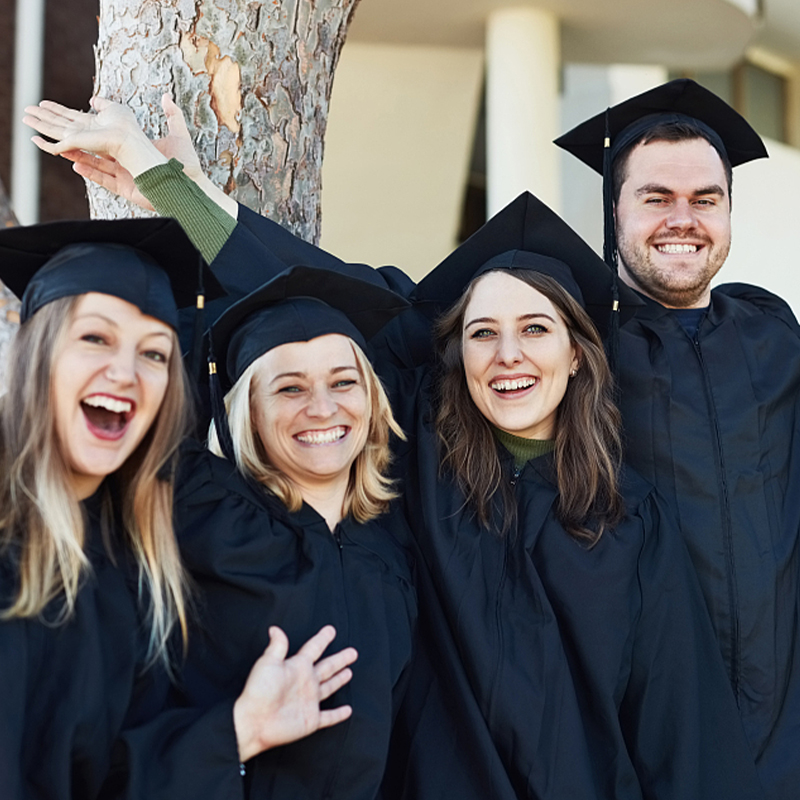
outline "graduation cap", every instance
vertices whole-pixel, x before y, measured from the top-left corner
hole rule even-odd
[[[610,320],[623,316],[621,322],[626,321],[642,303],[633,291],[622,284],[615,289],[613,272],[582,238],[576,233],[554,212],[529,192],[524,192],[487,222],[420,282],[412,296],[415,301],[432,303],[443,308],[452,305],[474,278],[492,269],[526,269],[543,273],[553,278],[584,307],[604,337],[609,334]]]
[[[612,172],[613,162],[622,151],[639,141],[649,130],[658,125],[676,123],[690,123],[702,131],[718,152],[725,155],[733,167],[768,155],[762,140],[753,128],[741,115],[715,94],[689,79],[678,79],[659,86],[616,105],[582,123],[556,140],[555,144],[571,153],[603,176],[605,237],[603,258],[616,270],[616,237],[614,228]]]
[[[366,349],[366,342],[396,315],[409,307],[409,303],[399,295],[359,276],[363,271],[363,265],[354,265],[351,271],[346,264],[338,271],[300,265],[289,268],[228,308],[210,328],[208,337],[212,408],[221,448],[231,462],[235,458],[222,397],[256,359],[275,347],[292,342],[304,342],[328,334],[342,334],[354,340],[362,349]]]
[[[109,294],[135,304],[142,312],[178,329],[177,308],[203,304],[206,295],[213,299],[226,294],[177,222],[170,219],[147,219],[66,221],[4,229],[0,233],[0,278],[22,301],[21,318],[23,322],[45,305],[60,298],[90,292]]]

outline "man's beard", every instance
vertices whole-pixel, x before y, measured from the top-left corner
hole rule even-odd
[[[636,289],[667,307],[678,308],[688,308],[696,305],[708,290],[709,284],[726,260],[730,247],[730,241],[722,245],[714,245],[707,236],[694,233],[685,237],[693,243],[702,242],[706,253],[705,263],[699,265],[691,272],[684,270],[671,271],[668,267],[657,266],[653,263],[651,247],[658,242],[658,238],[650,238],[642,245],[629,242],[621,231],[618,231],[618,247],[619,257]],[[668,239],[672,244],[678,241],[674,235]]]

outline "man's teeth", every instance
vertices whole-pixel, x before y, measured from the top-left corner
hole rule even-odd
[[[96,395],[87,398],[83,401],[85,404],[93,407],[102,408],[118,414],[126,414],[131,412],[132,408],[132,403],[128,401],[120,400],[106,396]]]
[[[528,388],[536,383],[536,379],[532,377],[525,377],[527,378],[501,380],[493,381],[490,385],[493,390],[503,392],[519,390]]]
[[[308,431],[295,435],[300,442],[313,445],[333,443],[344,437],[348,430],[342,426],[338,426],[330,429],[314,431]]]
[[[668,254],[688,254],[697,252],[699,246],[692,244],[662,244],[657,246],[657,248],[660,252]]]

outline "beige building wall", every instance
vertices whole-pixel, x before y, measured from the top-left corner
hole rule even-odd
[[[800,260],[798,256],[798,235],[800,231],[800,219],[792,199],[800,182],[800,150],[766,139],[770,159],[754,161],[735,169],[733,188],[733,242],[729,258],[714,283],[743,282],[762,286],[784,298],[792,307],[796,316],[800,317]]]
[[[483,51],[479,49],[367,44],[350,41],[343,50],[333,89],[323,169],[323,209],[322,246],[345,260],[365,262],[375,266],[391,263],[419,278],[454,248],[460,220],[483,78]]]

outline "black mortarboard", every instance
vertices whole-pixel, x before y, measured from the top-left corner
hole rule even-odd
[[[529,192],[525,192],[489,220],[420,282],[412,296],[415,301],[447,307],[458,299],[472,279],[485,272],[497,268],[534,270],[554,277],[587,311],[604,337],[608,334],[610,315],[617,309],[625,322],[642,303],[632,290],[621,285],[615,298],[613,273],[593,249],[555,213]]]
[[[722,145],[733,167],[768,155],[762,140],[746,119],[715,94],[689,79],[676,79],[618,104],[582,123],[555,140],[555,144],[571,153],[599,173],[603,175],[603,156],[605,137],[609,137],[613,156],[626,146],[637,140],[656,124],[689,118],[703,129],[710,131],[717,140],[715,146]]]
[[[303,266],[291,267],[240,300],[224,312],[209,330],[209,358],[212,381],[211,391],[215,422],[222,450],[229,459],[234,459],[221,398],[257,358],[279,345],[307,341],[328,334],[339,333],[351,338],[364,350],[367,341],[395,316],[410,305],[398,294],[356,276],[365,268],[355,264],[351,274],[347,274],[348,266],[343,264],[340,271]]]
[[[144,313],[158,319],[178,330],[177,307],[194,306],[201,290],[211,299],[224,295],[224,291],[205,264],[178,223],[168,219],[66,221],[0,230],[0,277],[10,289],[22,299],[21,318],[23,322],[46,304],[63,297],[90,292],[110,294],[134,304]]]
[[[591,118],[555,140],[555,144],[571,153],[603,176],[604,224],[604,258],[616,270],[616,236],[614,231],[612,169],[615,158],[624,150],[641,139],[649,129],[661,124],[691,122],[705,133],[709,141],[720,153],[724,153],[734,167],[752,160],[769,156],[759,135],[741,115],[715,94],[689,79],[676,79],[622,102]]]

